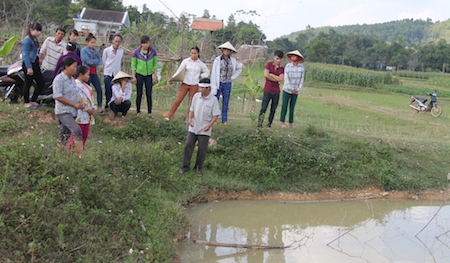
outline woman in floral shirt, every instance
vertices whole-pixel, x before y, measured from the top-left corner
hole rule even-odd
[[[89,79],[90,75],[89,70],[86,66],[78,66],[75,76],[76,78],[76,84],[79,90],[79,94],[78,96],[80,103],[84,104],[84,109],[78,109],[77,114],[76,121],[80,127],[82,131],[82,135],[83,147],[84,149],[89,133],[90,129],[90,125],[95,124],[94,115],[97,108],[95,105],[92,88],[86,83]],[[68,145],[70,149],[73,142],[73,136],[70,136]]]

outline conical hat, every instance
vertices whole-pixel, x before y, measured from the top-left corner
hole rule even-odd
[[[224,43],[219,46],[218,45],[218,49],[228,49],[232,51],[237,53],[237,52],[233,45],[228,41],[225,43]]]
[[[295,55],[299,57],[303,60],[304,60],[304,56],[297,50],[293,50],[295,51],[291,51],[286,54],[286,56],[288,59],[290,55]]]
[[[118,80],[122,78],[127,78],[131,79],[132,77],[128,74],[122,71],[119,71],[115,77],[113,78],[111,82],[114,83]]]

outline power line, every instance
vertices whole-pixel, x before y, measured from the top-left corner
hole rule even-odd
[[[177,20],[181,20],[176,16],[178,15],[175,15],[175,13],[161,0],[158,1],[163,4],[172,14],[176,19],[177,17]]]

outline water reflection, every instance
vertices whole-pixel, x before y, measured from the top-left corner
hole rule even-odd
[[[196,205],[190,209],[189,214],[193,224],[189,234],[189,240],[178,248],[183,263],[215,262],[220,263],[262,263],[321,262],[345,263],[362,262],[438,262],[450,262],[450,204],[435,202],[395,201],[368,200],[368,201],[311,203],[264,201],[222,201]],[[275,246],[291,246],[287,249],[260,250],[209,246],[194,244],[192,240],[237,244],[251,244]]]

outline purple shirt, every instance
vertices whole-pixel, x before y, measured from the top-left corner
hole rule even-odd
[[[62,62],[63,59],[67,57],[71,57],[75,59],[77,62],[78,63],[77,66],[82,65],[82,62],[80,57],[76,54],[72,52],[68,52],[67,54],[61,56],[58,60],[55,68],[54,77],[59,73]]]

